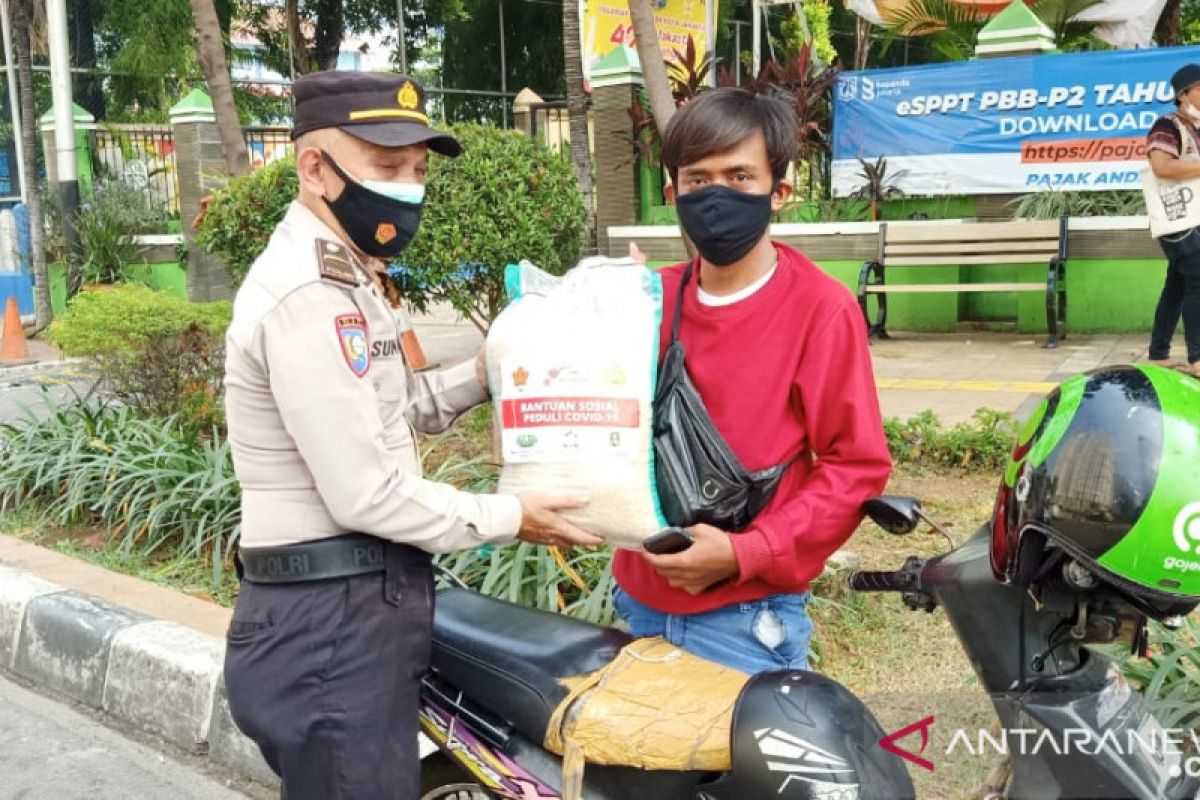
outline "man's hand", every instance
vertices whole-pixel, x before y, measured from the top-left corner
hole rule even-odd
[[[647,263],[647,256],[643,253],[635,242],[629,242],[628,252],[629,258],[630,258],[643,264],[643,265]]]
[[[523,513],[520,531],[517,538],[522,541],[538,544],[566,547],[577,545],[593,546],[604,543],[601,538],[585,532],[563,518],[556,511],[581,508],[587,505],[588,500],[578,497],[538,492],[525,492],[518,495]]]
[[[729,534],[715,527],[703,523],[686,529],[694,536],[695,543],[683,552],[667,555],[642,554],[656,571],[674,588],[681,588],[694,595],[738,575],[739,567]]]

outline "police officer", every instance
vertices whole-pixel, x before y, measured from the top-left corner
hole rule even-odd
[[[532,493],[519,496],[470,494],[422,478],[414,431],[441,432],[462,412],[488,399],[481,358],[439,372],[415,374],[404,361],[395,318],[381,291],[384,264],[402,251],[416,232],[421,216],[428,150],[452,158],[462,151],[457,140],[430,127],[421,86],[403,75],[333,71],[305,76],[294,83],[296,159],[300,192],[238,291],[227,339],[226,404],[234,464],[242,489],[241,589],[228,634],[225,674],[232,717],[282,778],[286,798],[414,799],[419,792],[418,685],[430,658],[432,590],[430,554],[519,539],[548,545],[595,544],[600,540],[572,526],[555,512],[581,505],[583,499]]]

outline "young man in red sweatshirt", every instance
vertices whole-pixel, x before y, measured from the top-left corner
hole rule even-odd
[[[796,152],[797,128],[792,108],[777,100],[731,88],[704,93],[674,114],[664,138],[661,156],[672,178],[666,197],[676,205],[681,225],[700,254],[682,294],[681,340],[687,349],[687,370],[713,422],[747,471],[763,470],[793,460],[772,499],[743,531],[726,531],[702,524],[690,528],[696,543],[682,553],[660,556],[619,549],[614,561],[616,607],[636,636],[662,636],[684,649],[748,673],[784,668],[807,669],[811,625],[807,613],[810,582],[821,574],[826,559],[848,539],[862,518],[862,502],[883,491],[891,469],[861,312],[850,292],[798,251],[769,239],[769,221],[792,194],[785,173]],[[662,270],[664,303],[660,358],[666,350],[686,262]]]

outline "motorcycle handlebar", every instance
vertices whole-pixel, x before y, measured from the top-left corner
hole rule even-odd
[[[913,576],[909,573],[902,571],[857,571],[850,576],[850,587],[856,591],[892,591],[899,592],[908,590],[913,588]]]

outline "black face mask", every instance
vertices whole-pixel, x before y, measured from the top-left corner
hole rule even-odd
[[[675,202],[681,226],[706,261],[717,266],[728,266],[740,260],[760,241],[770,222],[772,211],[772,195],[744,193],[725,186],[714,185],[677,197]]]
[[[423,204],[399,200],[368,189],[348,175],[329,154],[321,150],[323,159],[345,183],[345,187],[337,199],[322,198],[349,237],[353,245],[366,255],[387,260],[394,258],[407,247],[417,232],[422,216]]]

